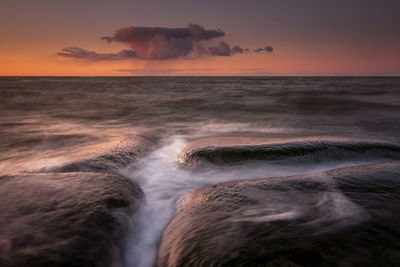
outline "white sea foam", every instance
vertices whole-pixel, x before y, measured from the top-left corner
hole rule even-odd
[[[178,156],[185,144],[185,137],[174,137],[166,141],[165,145],[154,151],[146,157],[139,161],[136,169],[132,171],[125,171],[124,175],[139,183],[145,194],[145,202],[140,208],[133,225],[133,229],[127,240],[125,258],[126,266],[145,267],[154,266],[157,255],[157,250],[163,230],[173,216],[176,211],[175,203],[180,197],[189,192],[207,185],[236,180],[248,180],[301,174],[347,166],[358,165],[358,162],[334,162],[327,164],[304,165],[300,164],[284,165],[275,165],[263,163],[253,163],[246,165],[224,167],[218,166],[204,168],[200,171],[180,168],[178,164]],[[333,216],[336,211],[340,218],[348,218],[349,213],[356,214],[357,207],[353,204],[349,205],[350,201],[335,193],[335,205],[339,209],[331,214]],[[297,210],[287,211],[277,211],[275,215],[261,216],[256,220],[267,220],[288,219],[301,216],[301,211]],[[350,210],[343,210],[345,205]]]

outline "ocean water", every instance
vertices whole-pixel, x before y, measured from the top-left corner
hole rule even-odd
[[[187,137],[204,136],[219,133],[254,132],[267,134],[305,136],[322,135],[331,135],[380,138],[390,141],[400,141],[400,124],[398,123],[400,107],[400,78],[396,77],[181,77],[125,77],[121,78],[101,77],[56,77],[1,77],[0,82],[0,171],[16,171],[31,170],[55,164],[71,151],[77,148],[82,151],[84,147],[125,140],[131,135],[146,135],[168,140],[177,136]]]
[[[146,195],[146,200],[140,209],[134,229],[127,238],[125,257],[125,266],[154,266],[162,231],[176,212],[175,202],[184,195],[204,186],[228,181],[266,178],[309,173],[349,166],[386,161],[382,158],[319,160],[303,163],[289,161],[279,165],[267,164],[251,164],[227,167],[208,167],[200,171],[179,168],[178,156],[188,140],[198,137],[221,135],[260,135],[275,138],[291,137],[336,136],[380,139],[400,144],[400,77],[33,77],[0,77],[0,172],[5,173],[43,170],[88,157],[93,153],[104,148],[110,149],[135,136],[151,137],[157,144],[149,154],[137,162],[135,169],[121,168],[117,172],[139,183]],[[350,213],[355,216],[350,223],[360,223],[365,217],[365,213],[355,203],[336,192],[330,195],[324,195],[322,201],[332,198],[338,211],[329,214],[339,214],[337,218],[348,218]],[[301,207],[293,210],[284,207],[273,215],[263,216],[260,220],[288,219],[300,216]],[[282,198],[278,195],[270,201],[280,202]]]

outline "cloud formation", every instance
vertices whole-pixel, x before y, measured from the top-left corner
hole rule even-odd
[[[269,46],[252,50],[248,48],[242,48],[236,45],[232,46],[221,40],[217,45],[213,45],[215,39],[221,38],[226,35],[221,29],[207,30],[203,27],[197,24],[190,24],[185,28],[147,27],[139,27],[135,26],[120,28],[111,36],[101,37],[100,39],[107,41],[109,43],[116,42],[123,43],[131,48],[128,50],[123,50],[117,53],[99,53],[87,50],[77,47],[68,47],[57,53],[60,56],[95,61],[107,61],[132,59],[151,60],[167,60],[188,57],[223,56],[227,57],[237,54],[249,53],[254,52],[258,53],[263,51],[272,52],[273,48]]]
[[[241,47],[237,46],[233,46],[231,49],[231,53],[234,54],[238,53],[242,54],[244,51]]]
[[[195,24],[189,24],[187,28],[174,28],[152,27],[128,27],[122,28],[116,31],[113,36],[100,38],[109,42],[120,42],[130,46],[131,49],[135,50],[141,59],[154,60],[159,60],[172,59],[186,56],[193,51],[195,45],[201,41],[205,41],[224,36],[226,34],[221,30],[205,30],[202,26]]]
[[[162,36],[164,38],[168,40],[176,39],[180,39],[201,40],[208,40],[210,39],[224,36],[226,34],[221,30],[205,30],[202,26],[195,24],[189,24],[187,28],[175,28],[153,27],[134,27],[136,26],[126,27],[122,28],[116,31],[113,36],[109,37],[104,37],[100,38],[109,42],[116,41],[122,42],[132,46],[132,48],[136,48],[137,46],[144,45],[151,41],[158,36]]]
[[[57,53],[59,56],[75,58],[79,59],[83,59],[91,61],[103,61],[124,60],[128,59],[137,58],[138,57],[136,51],[130,50],[123,50],[118,53],[98,53],[93,51],[89,51],[78,47],[68,47],[61,50],[63,51]]]
[[[237,53],[243,53],[243,49],[241,47],[237,46],[230,47],[227,43],[223,42],[220,42],[217,46],[213,46],[209,47],[208,48],[209,55],[214,56],[231,56]]]
[[[259,53],[265,51],[269,53],[273,52],[274,48],[270,46],[266,46],[263,48],[258,48],[253,50],[253,52]]]
[[[224,42],[220,42],[217,46],[214,46],[208,47],[208,51],[210,55],[219,56],[231,56],[231,50],[228,44]]]

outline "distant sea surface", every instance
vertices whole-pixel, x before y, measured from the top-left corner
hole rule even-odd
[[[151,134],[162,138],[180,135],[211,134],[215,132],[245,132],[288,133],[298,135],[344,135],[349,136],[382,138],[393,141],[400,141],[400,77],[119,77],[115,78],[111,77],[1,77],[0,82],[0,170],[18,171],[41,166],[42,162],[52,159],[52,154],[68,150],[72,147],[96,143],[101,143],[105,140],[122,138],[128,134]]]
[[[136,172],[126,176],[139,182],[152,205],[146,207],[142,215],[142,228],[146,225],[145,220],[152,220],[162,212],[166,212],[160,224],[140,231],[153,238],[144,245],[145,241],[132,241],[128,247],[137,254],[127,258],[127,266],[151,266],[154,262],[157,246],[162,230],[174,214],[174,201],[187,192],[209,184],[232,180],[227,173],[214,172],[211,176],[221,174],[221,180],[213,179],[206,181],[207,177],[192,178],[192,173],[170,168],[188,139],[199,137],[229,134],[245,135],[254,133],[272,137],[337,136],[380,139],[400,144],[400,77],[0,77],[0,173],[11,173],[41,170],[89,156],[92,149],[122,141],[138,135],[157,139],[159,144],[157,154],[151,154]],[[235,179],[265,178],[258,174],[252,175],[235,169]],[[265,176],[281,175],[286,173],[275,169]],[[289,174],[300,174],[309,171],[295,168]],[[166,199],[164,192],[172,193]]]

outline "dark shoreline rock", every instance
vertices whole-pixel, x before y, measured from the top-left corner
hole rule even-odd
[[[155,144],[155,138],[149,137],[136,136],[127,141],[122,142],[117,146],[108,151],[98,151],[95,157],[78,160],[58,166],[50,168],[46,168],[36,172],[61,172],[59,173],[68,172],[100,172],[117,173],[118,170],[129,166],[136,162],[138,158],[145,156]]]
[[[207,162],[218,165],[225,165],[236,164],[242,162],[256,160],[266,160],[270,161],[283,160],[303,156],[315,155],[315,160],[331,160],[357,157],[361,159],[386,157],[384,158],[400,159],[400,146],[396,144],[382,140],[366,139],[361,138],[329,137],[289,138],[280,139],[273,138],[221,136],[223,137],[210,137],[200,138],[192,141],[187,144],[179,156],[179,161],[181,165],[197,165],[203,162]]]
[[[96,173],[54,173],[42,174],[0,174],[0,266],[8,267],[31,266],[109,266],[114,262],[121,261],[122,256],[118,250],[130,222],[130,217],[135,211],[143,194],[141,188],[134,182],[126,178],[112,174]]]
[[[164,230],[158,254],[158,266],[326,266],[396,266],[400,261],[400,249],[399,232],[400,216],[398,209],[400,205],[400,161],[395,162],[344,168],[315,174],[258,180],[228,182],[204,187],[182,197],[178,203],[178,212]]]

